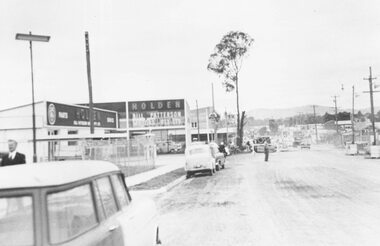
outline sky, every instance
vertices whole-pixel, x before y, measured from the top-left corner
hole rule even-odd
[[[369,108],[369,95],[361,92],[368,89],[368,82],[362,79],[369,76],[369,66],[372,66],[373,76],[379,78],[376,82],[380,84],[380,1],[372,0],[355,1],[351,0],[290,0],[286,1],[226,0],[133,0],[0,0],[0,109],[31,103],[31,82],[29,48],[27,42],[15,40],[15,33],[31,33],[51,36],[50,43],[33,43],[35,91],[36,101],[49,100],[64,103],[79,103],[88,101],[88,92],[84,32],[89,31],[94,102],[185,98],[193,109],[197,99],[200,107],[211,105],[211,83],[215,84],[215,107],[221,111],[234,111],[236,106],[235,93],[226,93],[217,75],[207,70],[208,59],[214,47],[228,31],[242,31],[247,33],[255,40],[244,60],[239,82],[241,110],[257,108],[283,108],[315,104],[333,107],[333,96],[338,95],[338,108],[351,108],[352,85],[358,93],[355,108]],[[380,105],[380,93],[374,95],[375,104]]]

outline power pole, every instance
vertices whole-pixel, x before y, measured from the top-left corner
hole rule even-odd
[[[364,80],[368,80],[369,82],[369,88],[371,108],[371,118],[373,134],[374,139],[373,144],[374,145],[376,145],[376,132],[375,127],[374,110],[373,93],[374,93],[373,88],[373,80],[377,79],[372,77],[372,71],[370,66],[369,68],[369,73],[370,71],[369,78],[364,78]],[[368,93],[367,91],[366,93]]]
[[[229,119],[228,114],[225,108],[225,113],[226,127],[226,144],[228,144],[228,129]]]
[[[196,100],[197,115],[197,122],[198,136],[198,141],[200,141],[200,133],[199,118],[199,114],[198,101]]]
[[[216,117],[214,118],[213,122],[214,120],[214,132],[213,141],[216,142],[217,142],[217,127],[218,129],[217,122],[218,124]],[[212,87],[212,104],[213,112],[214,116],[216,116],[215,107],[214,94],[214,88],[213,83],[211,83]]]
[[[317,127],[316,114],[316,109],[315,111],[316,105],[313,105],[314,118],[315,128],[316,142],[317,144],[318,142],[318,131]]]
[[[90,129],[90,133],[93,134],[94,134],[94,122],[93,103],[92,86],[91,71],[90,56],[89,37],[87,30],[85,33],[86,57],[87,65],[88,89],[89,87],[89,113]]]
[[[337,110],[338,112],[337,105],[337,97],[339,96],[334,95],[333,98],[334,96],[334,101],[333,99],[335,106],[335,117],[336,131],[338,135],[339,133],[338,118],[338,114]]]
[[[352,111],[351,116],[352,132],[352,144],[356,143],[355,142],[355,136],[354,121],[354,108],[355,92],[355,86],[352,86]]]

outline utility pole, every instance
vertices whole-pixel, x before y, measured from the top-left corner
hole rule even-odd
[[[216,116],[217,115],[215,111],[215,107],[214,94],[214,88],[213,83],[211,83],[212,87],[212,106],[213,110],[212,114],[215,116],[213,120],[214,122],[214,134],[213,141],[216,142],[217,142],[217,127],[218,129],[217,122],[218,124]]]
[[[200,133],[199,118],[199,114],[198,101],[196,100],[197,115],[197,125],[198,133],[198,137],[197,138],[199,142],[200,140]]]
[[[334,95],[333,98],[334,96],[334,101],[333,99],[335,106],[335,117],[336,131],[338,135],[339,133],[338,118],[338,114],[337,110],[338,112],[337,105],[337,97],[339,96]]]
[[[228,144],[228,132],[229,118],[228,114],[225,108],[225,113],[226,127],[226,144]]]
[[[374,93],[373,88],[373,80],[377,79],[372,77],[372,71],[370,66],[369,68],[369,73],[370,71],[369,78],[364,78],[364,80],[368,80],[369,82],[369,88],[371,108],[371,118],[373,134],[374,139],[373,144],[374,145],[376,145],[376,132],[375,127],[374,110],[373,93]],[[378,92],[377,90],[376,92]],[[367,91],[366,93],[368,93]]]
[[[352,86],[352,111],[351,116],[352,132],[352,144],[356,143],[355,142],[355,136],[354,121],[354,108],[355,92],[355,86]]]
[[[316,105],[313,105],[314,118],[315,128],[316,142],[317,144],[318,142],[318,131],[317,127],[316,114],[316,109],[315,111]]]
[[[87,30],[85,33],[85,43],[86,51],[87,71],[88,82],[89,94],[89,113],[90,129],[90,133],[93,134],[94,134],[94,122],[93,103],[92,86],[91,71],[90,56],[89,37]]]
[[[213,112],[215,112],[215,108],[214,95],[214,90],[213,83],[211,84],[212,86],[212,102]]]

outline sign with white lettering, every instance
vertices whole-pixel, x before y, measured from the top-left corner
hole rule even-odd
[[[62,104],[51,102],[47,102],[47,124],[51,126],[61,126],[84,127],[90,127],[89,114],[89,108],[87,107],[70,105]],[[94,109],[93,112],[94,126],[104,128],[117,128],[117,113],[98,109]]]
[[[129,126],[131,128],[160,127],[173,126],[185,126],[185,103],[184,99],[179,99],[177,100],[166,100],[144,101],[140,101],[128,102],[128,106]]]

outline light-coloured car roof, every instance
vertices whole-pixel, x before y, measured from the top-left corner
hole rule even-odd
[[[103,161],[61,161],[59,162],[52,162],[33,164],[29,164],[1,167],[0,168],[0,189],[27,188],[31,187],[56,186],[70,183],[105,173],[120,170],[117,166],[111,163]]]

